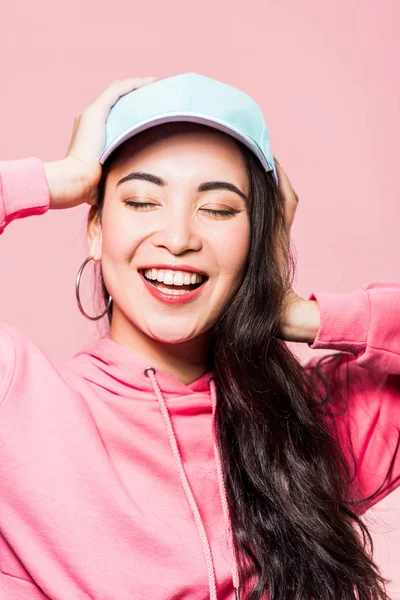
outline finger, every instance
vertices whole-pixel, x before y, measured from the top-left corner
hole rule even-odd
[[[299,198],[292,186],[288,177],[278,162],[276,167],[278,176],[278,192],[281,198],[284,215],[284,219],[286,230],[290,232],[295,215],[296,210],[299,202]]]
[[[75,138],[80,122],[81,113],[78,113],[75,117],[73,127],[73,129],[70,140],[69,145],[67,151],[67,155],[72,148]]]
[[[156,78],[133,78],[129,79],[115,81],[111,84],[88,106],[82,111],[81,118],[86,121],[89,119],[100,119],[105,121],[111,109],[118,100],[121,97],[134,90],[154,82]]]
[[[103,91],[93,103],[94,106],[98,105],[107,108],[107,107],[111,108],[112,104],[116,102],[119,97],[136,89],[155,81],[156,78],[129,78],[131,79],[119,80],[113,82]]]
[[[278,182],[278,186],[285,198],[291,201],[294,200],[297,202],[299,201],[299,197],[293,188],[291,183],[286,173],[280,165],[281,164],[277,163]]]
[[[290,196],[293,190],[293,189],[290,182],[288,177],[280,165],[278,163],[277,167],[278,179],[278,185],[280,189],[285,196],[285,197],[289,195]]]

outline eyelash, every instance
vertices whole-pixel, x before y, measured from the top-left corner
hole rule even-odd
[[[240,211],[232,210],[220,210],[204,209],[200,209],[210,214],[221,216],[231,216],[235,215],[235,214]],[[125,204],[134,208],[142,208],[148,206],[154,206],[155,204],[147,202],[143,203],[126,200],[124,202]]]

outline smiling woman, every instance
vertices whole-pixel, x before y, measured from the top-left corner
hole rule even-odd
[[[109,332],[58,366],[40,348],[12,326],[0,322],[0,449],[0,597],[22,600],[68,600],[75,598],[134,600],[234,600],[387,600],[385,581],[373,559],[369,534],[361,513],[400,485],[399,434],[400,417],[399,282],[374,282],[350,294],[313,293],[308,300],[297,297],[292,288],[294,261],[290,243],[290,229],[298,199],[285,173],[273,159],[264,120],[258,106],[243,91],[197,74],[185,74],[154,83],[138,79],[115,82],[78,116],[66,158],[46,164],[35,158],[0,163],[0,233],[14,218],[90,203],[87,225],[88,257],[78,271],[76,288],[79,303],[79,280],[85,265],[93,259],[100,264],[104,309],[95,319],[107,314]],[[340,352],[302,366],[291,352],[285,341],[295,340]]]
[[[166,123],[144,131],[120,146],[103,165],[97,206],[91,208],[88,219],[88,240],[91,253],[102,259],[102,289],[105,302],[111,294],[115,302],[109,309],[110,337],[139,355],[149,356],[158,373],[166,370],[187,385],[213,370],[219,385],[219,402],[216,410],[218,438],[226,477],[227,509],[231,513],[233,533],[232,546],[240,560],[235,586],[258,574],[248,598],[263,598],[263,588],[273,590],[272,598],[289,599],[287,591],[304,577],[312,599],[319,593],[317,580],[326,579],[324,599],[353,598],[351,590],[357,571],[364,581],[380,580],[373,564],[358,541],[351,520],[367,533],[365,526],[347,507],[362,502],[346,489],[346,463],[328,428],[330,406],[321,403],[321,392],[278,337],[282,305],[294,265],[281,204],[273,177],[264,171],[251,151],[237,140],[210,127],[192,123]],[[336,579],[337,561],[330,575],[331,557],[315,549],[319,536],[331,536],[330,542],[338,553],[342,544],[347,557],[342,579]],[[185,274],[192,279],[199,271],[204,278],[194,292],[182,290]],[[276,240],[286,249],[286,270],[277,262]],[[118,215],[119,200],[133,207],[133,216]],[[296,477],[303,460],[308,461],[308,474],[304,482]],[[331,510],[319,504],[319,495],[330,496]],[[261,560],[266,547],[273,561]],[[302,535],[303,527],[314,533],[310,538]],[[164,304],[178,306],[173,312],[164,308]],[[296,572],[288,568],[288,560],[296,564]],[[287,430],[282,424],[288,417],[291,424]],[[139,279],[144,269],[149,282]],[[352,545],[352,556],[347,555],[346,545]],[[297,430],[297,444],[293,445],[293,431]],[[282,486],[282,478],[288,481],[286,492]],[[301,524],[294,515],[302,513]],[[300,415],[306,405],[307,417]],[[285,373],[285,382],[281,381],[280,372]],[[175,292],[175,280],[181,291]]]

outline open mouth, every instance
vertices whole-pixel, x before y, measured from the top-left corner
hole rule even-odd
[[[179,271],[152,269],[139,269],[140,273],[148,283],[155,287],[162,292],[171,295],[184,295],[197,289],[203,285],[208,280],[207,276],[201,274]]]

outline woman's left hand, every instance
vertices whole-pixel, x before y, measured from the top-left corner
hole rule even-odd
[[[307,300],[296,294],[292,287],[287,293],[282,312],[280,338],[289,341],[312,343],[317,335],[320,323],[320,314],[318,304],[316,301]],[[283,204],[285,226],[289,235],[292,226],[299,199],[290,182],[288,177],[282,168],[275,156],[274,158],[278,179],[278,188],[280,197]]]

